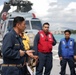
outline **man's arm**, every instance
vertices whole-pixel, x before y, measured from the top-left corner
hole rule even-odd
[[[74,42],[74,58],[76,61],[76,42]]]
[[[76,57],[76,42],[74,42],[74,54]]]
[[[61,43],[60,41],[58,48],[58,53],[59,57],[62,57],[62,52],[61,47]]]
[[[53,35],[52,35],[54,42],[53,41],[53,46],[56,45],[57,42]]]
[[[2,49],[3,57],[5,57],[15,59],[19,59],[20,58],[20,54],[19,50],[16,50],[12,47],[14,47],[14,41],[15,41],[13,36],[12,38],[12,35],[8,33],[8,34],[5,35],[3,41]]]
[[[35,53],[33,54],[37,55],[38,51],[38,43],[40,36],[37,32],[37,36],[36,34],[34,41],[34,45],[33,49],[35,50]]]

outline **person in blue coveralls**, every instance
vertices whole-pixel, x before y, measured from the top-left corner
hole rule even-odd
[[[53,35],[49,30],[49,28],[50,24],[46,22],[46,23],[43,24],[42,30],[39,31],[35,37],[34,41],[34,45],[35,55],[36,55],[40,58],[39,59],[37,63],[36,70],[36,75],[43,75],[43,67],[45,67],[44,75],[50,75],[53,64],[52,61],[53,60],[52,57],[52,49],[55,44],[56,46],[56,41]]]
[[[22,38],[20,37],[20,33],[21,33],[25,30],[26,26],[26,23],[24,18],[19,16],[15,17],[13,22],[13,26],[12,30],[11,30],[4,36],[2,46],[3,59],[2,70],[2,75],[28,75],[27,72],[26,68],[25,59],[26,55],[27,55],[35,59],[39,58],[38,57],[33,55],[33,52],[35,51],[31,50],[27,50],[29,51],[24,50],[24,47],[22,42]]]
[[[66,66],[68,62],[68,64],[70,69],[70,73],[72,73],[69,75],[75,75],[74,62],[74,57],[76,60],[76,52],[75,43],[74,39],[70,37],[71,33],[71,31],[69,30],[65,30],[64,33],[65,37],[61,39],[61,40],[59,44],[58,53],[60,60],[61,70],[60,74],[62,75],[66,75],[65,71],[66,73]]]

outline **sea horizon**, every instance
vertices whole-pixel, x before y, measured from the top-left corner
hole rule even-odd
[[[65,38],[64,34],[53,34],[57,42],[59,43],[62,38]],[[76,42],[76,35],[76,34],[71,34],[70,38],[71,38],[75,39]]]

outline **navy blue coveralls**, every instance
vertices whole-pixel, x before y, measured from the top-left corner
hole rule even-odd
[[[61,62],[60,60],[61,70],[60,74],[62,75],[65,75],[66,73],[65,74],[66,66],[67,62],[70,68],[71,74],[71,75],[75,75],[74,62],[74,55],[76,55],[76,47],[75,46],[76,44],[74,40],[73,50],[74,54],[71,56],[70,57],[71,54],[68,50],[68,54],[70,53],[69,57],[68,55],[66,56],[64,58],[62,51],[62,41],[60,41],[58,49],[58,53],[59,57],[63,57],[62,58]],[[68,43],[70,39],[71,38],[67,39],[65,37],[66,44],[68,44]],[[66,46],[65,50],[67,48],[68,49],[70,47]],[[66,55],[66,54],[65,53],[65,55]]]
[[[45,70],[44,75],[50,75],[50,72],[52,68],[52,52],[48,53],[44,53],[38,52],[38,48],[37,45],[38,47],[38,42],[40,38],[40,34],[38,33],[35,38],[34,41],[34,45],[35,55],[38,55],[39,56],[39,60],[37,65],[36,68],[36,75],[42,75],[43,69],[44,66],[45,68]],[[52,34],[54,42],[53,45],[57,44],[56,43],[56,41],[53,35]]]
[[[16,66],[8,66],[11,64],[12,65],[13,64],[18,65],[22,64],[20,65],[23,65],[25,57],[26,56],[20,57],[19,49],[20,50],[24,50],[21,38],[18,34],[17,36],[17,34],[14,30],[13,28],[12,30],[5,35],[3,39],[2,51],[3,55],[3,65],[6,64],[6,66],[2,66],[2,75],[26,75],[26,69],[24,67]]]

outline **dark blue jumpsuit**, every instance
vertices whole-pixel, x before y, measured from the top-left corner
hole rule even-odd
[[[21,38],[18,34],[17,36],[17,34],[14,30],[13,28],[11,31],[4,36],[3,41],[2,49],[3,57],[3,64],[7,64],[8,66],[2,66],[2,75],[26,75],[26,69],[24,67],[10,66],[9,65],[10,64],[12,64],[21,65],[19,64],[23,65],[25,57],[26,56],[20,57],[20,55],[19,50],[22,49],[20,50],[24,50]]]
[[[50,75],[50,74],[52,67],[52,52],[48,53],[44,53],[38,52],[38,46],[37,48],[40,37],[40,34],[37,34],[34,41],[34,48],[33,48],[35,51],[35,55],[38,55],[39,56],[39,60],[37,65],[36,68],[36,75],[42,75],[43,69],[44,66],[45,68],[45,70],[44,75]],[[57,44],[56,43],[56,41],[53,35],[52,34],[54,42],[53,45]]]

